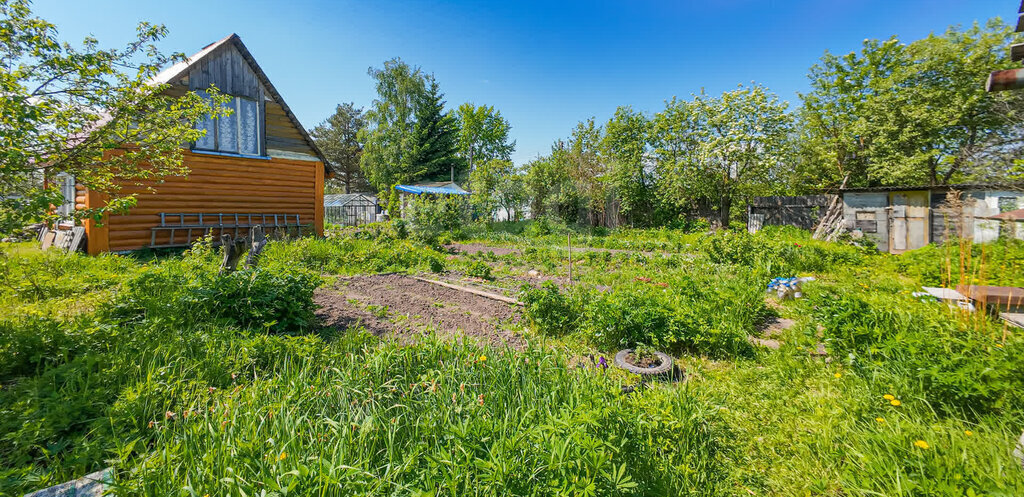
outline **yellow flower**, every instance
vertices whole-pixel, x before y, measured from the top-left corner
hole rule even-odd
[[[895,397],[894,396],[890,394],[887,394],[883,396],[883,398],[890,401],[895,399]]]
[[[482,355],[479,357],[479,361],[483,362],[487,360],[487,356],[486,355]]]
[[[897,399],[893,399],[889,401],[892,406],[899,406],[901,405],[901,401]]]
[[[1003,345],[1001,343],[997,343],[995,346],[998,348],[1003,348]]]
[[[973,434],[974,433],[970,430],[965,430],[964,433],[968,436],[972,436]]]
[[[875,418],[876,422],[880,423],[884,423],[885,421],[885,419],[881,417],[877,417]]]
[[[835,378],[841,378],[842,374],[840,372],[836,372],[834,375]]]
[[[928,443],[922,440],[918,440],[914,442],[914,445],[919,448],[925,450],[929,449],[930,447]]]
[[[279,460],[284,460],[287,458],[287,454],[286,452],[282,452],[279,457]]]

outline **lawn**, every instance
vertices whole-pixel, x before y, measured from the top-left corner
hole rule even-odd
[[[932,246],[896,257],[854,244],[818,242],[798,230],[770,229],[758,233],[572,228],[550,221],[467,226],[430,244],[416,241],[399,222],[332,231],[327,238],[270,243],[258,268],[218,275],[216,250],[202,244],[183,254],[64,255],[23,244],[0,244],[0,494],[17,495],[113,466],[118,495],[782,495],[1024,495],[1024,471],[1012,453],[1024,424],[1024,340],[989,313],[968,314],[911,296],[921,286],[963,283],[1024,284],[1024,242],[1002,242],[981,246]],[[606,365],[621,347],[653,347],[673,354],[684,377],[640,384],[637,377]],[[815,276],[798,301],[767,298],[765,288],[772,277]],[[761,346],[752,337],[772,339],[779,348]],[[480,293],[518,300],[516,306]]]

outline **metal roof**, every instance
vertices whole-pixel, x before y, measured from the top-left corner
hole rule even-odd
[[[336,172],[333,166],[327,159],[279,93],[237,34],[232,34],[224,38],[208,45],[194,55],[167,68],[156,75],[150,83],[157,84],[168,84],[184,77],[193,66],[225,45],[232,44],[249,64],[257,77],[271,96],[281,107],[298,132],[311,148],[329,172]]]
[[[395,189],[401,192],[419,195],[422,194],[448,195],[467,195],[471,194],[454,183],[437,182],[435,183],[424,183],[413,185],[396,185]]]
[[[351,193],[347,194],[324,194],[324,203],[325,207],[339,207],[361,199],[376,205],[377,199],[373,196],[360,193]]]
[[[933,185],[904,185],[888,186],[866,187],[856,187],[844,188],[839,191],[844,192],[882,192],[903,191],[926,190],[994,190],[998,189],[1003,190],[1024,190],[1024,183],[993,183],[989,184],[971,183],[965,184]]]
[[[977,218],[984,219],[1000,220],[1011,221],[1024,221],[1024,209],[1017,209],[998,214],[987,216],[977,216]]]

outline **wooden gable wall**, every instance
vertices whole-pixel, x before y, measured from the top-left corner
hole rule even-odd
[[[316,161],[320,159],[293,122],[288,116],[285,108],[261,82],[250,62],[233,44],[228,43],[195,64],[184,78],[171,84],[170,94],[182,95],[189,90],[202,90],[213,84],[223,93],[255,99],[263,102],[264,128],[263,135],[267,156],[295,160],[305,160]]]

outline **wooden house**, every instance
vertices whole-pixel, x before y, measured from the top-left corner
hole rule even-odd
[[[231,97],[232,115],[199,123],[208,132],[201,141],[187,145],[183,160],[190,172],[187,176],[165,178],[159,181],[125,187],[124,192],[138,194],[136,206],[123,215],[110,215],[100,223],[85,221],[88,253],[188,245],[206,233],[244,235],[250,226],[261,225],[269,232],[308,233],[322,234],[324,218],[324,179],[333,175],[330,165],[238,36],[233,34],[204,48],[186,61],[171,66],[157,76],[158,83],[169,84],[168,93],[181,96],[190,91],[201,92],[212,84]],[[77,209],[102,206],[103,196],[77,184],[74,201]]]

